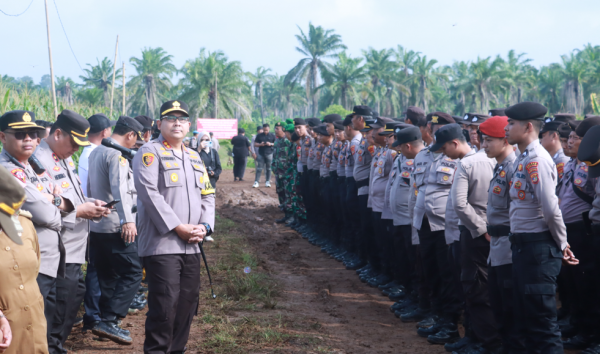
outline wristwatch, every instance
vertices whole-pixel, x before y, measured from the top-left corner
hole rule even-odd
[[[62,203],[62,198],[59,196],[54,196],[53,205],[56,205],[54,206],[59,207]]]

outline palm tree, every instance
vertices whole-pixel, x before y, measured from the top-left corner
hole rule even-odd
[[[100,62],[97,58],[97,65],[93,66],[88,63],[89,68],[84,69],[86,76],[79,76],[88,86],[99,88],[103,90],[103,100],[106,107],[110,106],[110,100],[109,89],[111,88],[111,84],[113,72],[113,63],[106,57]],[[121,79],[121,69],[117,69],[116,72],[115,80]]]
[[[394,54],[393,50],[389,49],[385,49],[378,51],[370,47],[368,51],[363,51],[366,61],[366,70],[369,77],[373,95],[374,102],[374,106],[379,113],[380,111],[382,98],[390,96],[395,83],[394,78],[397,67],[397,63],[391,60]],[[392,113],[387,108],[383,115],[390,115]]]
[[[490,109],[489,104],[491,98],[498,103],[498,99],[494,93],[494,89],[498,87],[504,83],[499,74],[502,64],[505,62],[499,57],[492,61],[490,56],[484,59],[478,57],[477,61],[470,63],[470,74],[469,83],[473,88],[476,95],[479,101],[479,112],[486,112]]]
[[[446,79],[446,74],[440,72],[436,72],[433,67],[438,62],[435,59],[427,60],[427,56],[422,56],[415,61],[414,69],[413,70],[414,76],[418,86],[417,101],[417,105],[426,111],[429,111],[429,103],[432,99],[432,95],[429,87],[433,87],[437,83],[437,79]]]
[[[345,51],[338,55],[338,61],[329,69],[325,70],[322,74],[325,81],[325,85],[330,91],[333,99],[341,104],[345,109],[349,110],[351,104],[357,103],[358,99],[358,87],[361,81],[365,80],[367,77],[364,66],[359,66],[363,59],[349,57]]]
[[[580,115],[582,115],[584,107],[584,100],[583,83],[587,80],[587,76],[589,73],[589,69],[587,64],[579,59],[577,56],[572,53],[569,55],[561,55],[563,76],[564,80],[563,99],[566,111]]]
[[[556,113],[561,110],[562,104],[560,95],[563,84],[563,78],[562,69],[559,64],[554,63],[549,66],[542,67],[538,76],[538,90],[542,103],[548,108],[549,112]]]
[[[311,97],[312,107],[312,113],[315,117],[318,112],[318,100],[317,89],[319,85],[318,80],[318,74],[328,68],[329,64],[323,61],[324,58],[330,58],[335,57],[338,51],[346,49],[346,45],[342,44],[341,35],[335,34],[333,30],[325,30],[321,26],[315,27],[309,22],[309,27],[308,36],[298,27],[301,34],[295,36],[301,46],[295,49],[307,57],[300,60],[297,65],[288,72],[285,79],[285,85],[289,84],[294,81],[304,80],[305,82],[307,97]]]
[[[272,77],[272,75],[268,74],[272,69],[266,69],[261,66],[257,68],[256,73],[252,74],[253,73],[246,73],[254,85],[255,87],[255,96],[259,101],[260,111],[262,124],[264,125],[264,119],[263,96],[263,87],[265,80],[266,80]]]
[[[523,92],[526,87],[531,85],[532,78],[529,64],[533,59],[522,59],[527,54],[525,53],[516,54],[514,50],[510,50],[508,53],[507,58],[503,65],[503,75],[510,84],[508,95],[509,104],[511,105],[522,101]]]
[[[183,77],[180,83],[183,88],[181,98],[190,104],[190,108],[199,115],[218,118],[220,112],[224,112],[230,116],[234,116],[237,111],[244,117],[250,117],[251,111],[251,97],[250,88],[244,80],[244,74],[239,61],[229,61],[222,51],[208,52],[202,47],[198,58],[187,61],[180,71]]]
[[[395,81],[400,84],[402,84],[402,87],[399,91],[399,98],[403,109],[407,108],[409,104],[409,100],[412,90],[410,86],[414,85],[414,81],[411,75],[415,61],[419,58],[420,52],[415,52],[412,50],[407,50],[399,44],[394,52],[396,59],[396,64],[400,70],[397,73]]]
[[[63,76],[56,78],[56,91],[58,96],[62,98],[65,103],[69,106],[74,105],[73,93],[72,89],[76,86],[75,82],[71,79]]]
[[[172,61],[173,56],[167,54],[163,48],[159,47],[155,48],[143,48],[141,58],[131,57],[130,61],[137,71],[137,75],[132,78],[128,83],[129,89],[133,102],[130,103],[141,113],[143,113],[153,118],[157,116],[158,107],[157,103],[161,101],[162,94],[168,91],[172,85],[170,79],[177,70]]]
[[[294,114],[294,110],[298,110],[307,104],[307,101],[302,87],[293,82],[287,85],[285,83],[285,78],[275,75],[265,83],[265,91],[267,99],[267,103],[273,110],[275,116],[280,116],[280,110],[285,118],[293,118]]]

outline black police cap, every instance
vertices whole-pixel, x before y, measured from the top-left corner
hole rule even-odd
[[[323,123],[333,123],[338,121],[342,121],[342,117],[338,114],[328,114],[330,115],[326,115],[323,120]]]
[[[464,140],[463,130],[459,124],[453,123],[444,126],[437,130],[435,134],[435,143],[431,146],[430,151],[434,152],[440,150],[444,144],[455,139]]]
[[[42,120],[35,120],[35,122],[38,126],[46,128],[51,127],[53,123],[48,121]]]
[[[7,112],[0,117],[0,131],[4,131],[9,128],[15,130],[24,129],[28,129],[43,130],[46,128],[36,124],[35,120],[35,116],[34,112],[22,110],[15,110]]]
[[[373,113],[370,107],[365,105],[358,105],[353,107],[353,115],[361,116],[365,117],[369,117],[373,116]]]
[[[575,114],[565,113],[556,113],[554,116],[554,121],[562,122],[567,123],[571,121],[575,121],[576,120],[576,116]]]
[[[140,115],[133,118],[137,121],[142,125],[144,129],[143,128],[144,131],[151,130],[154,125],[154,120],[148,116]]]
[[[189,112],[188,114],[189,109],[188,105],[184,102],[177,100],[173,100],[163,103],[163,104],[160,109],[160,115],[161,119],[164,116],[169,115],[169,113],[179,112],[184,114],[185,116],[189,117]]]
[[[389,121],[391,122],[386,122],[384,131],[383,131],[378,134],[382,136],[394,134],[397,128],[400,129],[403,127],[411,127],[412,125],[407,124],[393,120]]]
[[[294,118],[293,121],[294,121],[294,125],[296,126],[303,125],[307,125],[307,121],[306,123],[305,119],[301,118]]]
[[[70,134],[74,141],[80,146],[89,146],[88,134],[90,129],[90,125],[88,121],[84,117],[73,111],[69,110],[63,110],[59,115],[55,123],[54,123],[57,128],[59,128],[66,133]]]
[[[92,134],[98,133],[109,127],[115,126],[116,122],[117,121],[112,121],[105,115],[101,113],[97,113],[99,114],[95,114],[88,118],[88,121],[90,125],[90,129],[89,133]]]
[[[488,116],[492,117],[493,116],[506,116],[504,108],[499,108],[495,109],[490,109],[488,113]]]
[[[595,126],[600,125],[600,117],[596,117],[592,118],[584,119],[578,126],[575,130],[575,131],[578,136],[583,138],[591,128]]]
[[[592,114],[586,114],[584,117],[584,119],[592,118],[595,117],[600,117],[600,116]]]
[[[600,177],[600,126],[597,125],[590,128],[583,138],[580,144],[577,156],[577,158],[588,166],[588,173],[590,178]]]
[[[372,129],[371,124],[373,124],[375,120],[370,118],[366,118],[368,119],[365,119],[365,124],[364,128],[359,131],[363,132],[366,132]]]
[[[568,124],[561,124],[558,128],[558,133],[561,139],[562,138],[568,139],[570,134],[572,130],[572,127]]]
[[[329,131],[328,133],[327,128],[325,124],[321,124],[313,128],[313,131],[321,135],[328,136],[330,136]]]
[[[337,121],[332,123],[334,125],[334,129],[337,130],[344,130],[344,126],[342,122],[341,121]]]
[[[305,120],[309,126],[314,128],[315,127],[319,126],[322,122],[317,118],[306,118]]]
[[[545,123],[544,124],[544,125],[540,132],[540,134],[542,134],[546,132],[553,131],[559,132],[559,128],[564,125],[566,125],[566,123],[557,121],[553,121]]]
[[[141,140],[143,136],[142,130],[143,132],[144,127],[140,122],[135,119],[128,116],[120,116],[116,124],[116,126],[123,126],[128,128],[132,131],[136,133]]]
[[[506,116],[511,119],[516,120],[522,121],[527,120],[543,120],[547,112],[547,108],[539,103],[533,102],[521,102],[507,108],[505,111]]]
[[[376,129],[382,128],[391,123],[396,123],[398,122],[394,122],[392,119],[383,117],[376,117],[378,118],[374,118],[372,123],[370,124],[369,124],[371,128]]]
[[[342,126],[351,126],[352,124],[352,119],[353,115],[347,115],[344,120],[342,124],[344,125]]]
[[[456,122],[452,116],[446,113],[437,111],[435,112],[429,113],[426,118],[427,122],[429,122],[433,124],[437,124],[444,125],[456,123]]]
[[[392,147],[395,147],[405,143],[408,143],[420,140],[422,140],[422,136],[421,132],[419,128],[414,126],[410,126],[403,128],[397,128],[395,133],[396,137],[396,141],[392,145]]]

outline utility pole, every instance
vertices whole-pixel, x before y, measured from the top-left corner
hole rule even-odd
[[[58,115],[57,101],[55,87],[52,56],[51,45],[50,29],[49,22],[49,16],[48,11],[47,0],[44,0],[45,2],[46,19],[47,25],[47,34],[48,42],[49,58],[50,70],[51,82],[51,86],[52,96],[54,108],[54,119],[56,119]]]
[[[125,64],[123,61],[122,66],[122,71],[123,81],[122,94],[123,98],[121,99],[123,100],[122,107],[122,115],[125,116],[126,114],[126,96],[125,77]]]
[[[110,112],[110,117],[112,117],[113,106],[114,90],[115,79],[116,71],[116,63],[118,51],[118,47],[119,37],[117,34],[117,38],[115,52],[115,57],[113,63],[113,73],[112,82],[111,93]]]

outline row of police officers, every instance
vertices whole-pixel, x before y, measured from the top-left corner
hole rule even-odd
[[[3,257],[11,265],[2,272],[11,272],[0,292],[0,322],[5,317],[11,325],[14,340],[5,353],[68,353],[64,347],[86,292],[82,265],[92,258],[100,290],[99,299],[100,319],[90,328],[94,334],[123,345],[132,345],[131,333],[120,325],[138,291],[144,268],[149,290],[144,353],[185,353],[192,320],[198,309],[200,282],[200,242],[213,232],[215,196],[204,165],[197,152],[187,149],[182,143],[191,125],[187,105],[180,101],[168,101],[161,106],[159,119],[156,123],[157,136],[151,141],[145,125],[154,125],[155,121],[121,116],[115,125],[108,122],[104,128],[90,136],[90,121],[99,122],[99,114],[89,120],[70,110],[62,111],[46,135],[46,127],[36,124],[34,112],[19,110],[7,112],[0,117],[1,165],[9,180],[2,179],[0,203],[2,231],[10,237],[0,239],[9,258]],[[101,141],[88,156],[86,190],[84,194],[73,155],[82,147],[89,146],[98,133]],[[22,244],[33,251],[19,252]]]
[[[404,120],[381,117],[367,106],[355,106],[352,113],[344,118],[335,114],[325,116],[323,120],[296,118],[277,125],[273,167],[284,217],[278,220],[300,232],[308,241],[358,273],[361,280],[396,302],[389,309],[404,322],[417,322],[417,334],[453,353],[562,353],[564,349],[583,349],[585,353],[600,353],[600,263],[594,256],[600,249],[600,116],[587,116],[583,121],[568,113],[546,118],[547,109],[538,103],[525,102],[503,109],[495,109],[485,114],[470,113],[461,118],[437,111],[428,114],[418,107],[408,107]],[[466,334],[461,338],[458,329],[460,321]],[[562,306],[557,310],[557,291]]]

